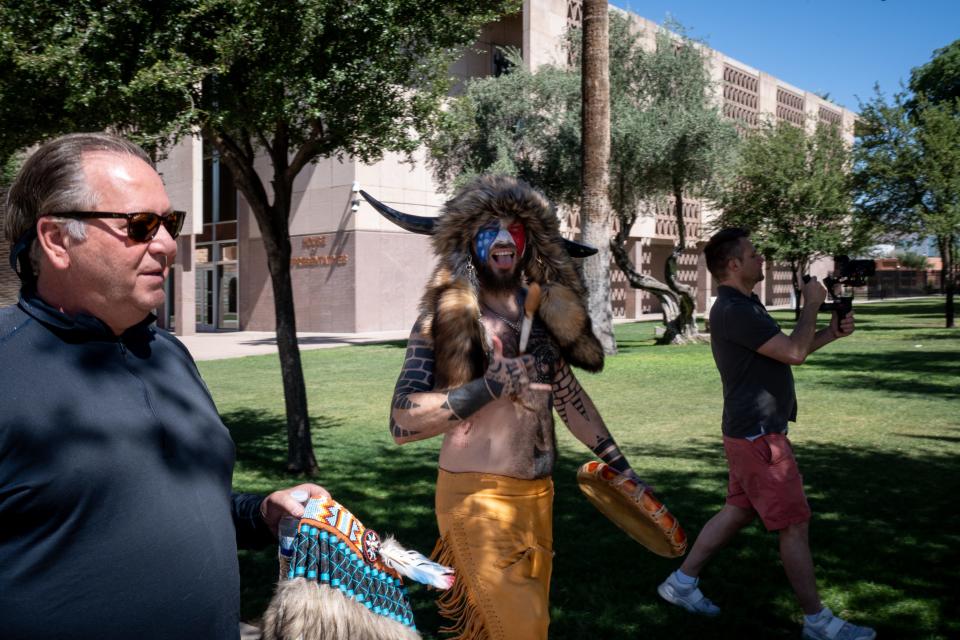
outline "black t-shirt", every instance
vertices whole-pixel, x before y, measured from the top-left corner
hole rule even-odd
[[[712,353],[722,379],[724,399],[722,429],[724,436],[742,438],[751,437],[764,433],[777,433],[786,431],[788,421],[796,421],[797,407],[791,366],[757,353],[757,349],[780,332],[780,327],[768,313],[755,294],[748,297],[730,286],[720,286],[710,313]]]

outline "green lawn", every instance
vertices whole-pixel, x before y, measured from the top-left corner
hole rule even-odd
[[[960,457],[960,332],[943,329],[943,298],[857,305],[858,329],[853,336],[829,346],[795,371],[800,411],[791,431],[814,513],[810,537],[822,595],[829,607],[859,623],[873,625],[884,638],[960,638]],[[600,516],[575,487],[575,469],[592,456],[558,424],[561,455],[556,472],[555,535],[551,638],[626,637],[798,638],[801,617],[778,561],[776,537],[757,524],[747,529],[704,571],[703,589],[724,611],[716,620],[697,619],[660,601],[654,588],[678,563],[648,553]],[[708,346],[654,347],[652,322],[618,326],[619,355],[609,358],[603,374],[579,376],[637,471],[656,487],[692,538],[724,501],[726,474],[719,430],[720,384]],[[432,504],[438,440],[397,447],[387,429],[389,403],[406,345],[397,343],[307,351],[302,353],[321,483],[370,526],[428,553],[436,535]],[[300,481],[282,472],[285,450],[282,389],[275,355],[199,363],[237,446],[236,489],[265,493]],[[244,620],[258,618],[269,599],[276,570],[274,552],[241,552]],[[418,625],[426,638],[436,638],[438,622],[430,592],[411,587]],[[786,312],[775,314],[788,331],[793,316]]]

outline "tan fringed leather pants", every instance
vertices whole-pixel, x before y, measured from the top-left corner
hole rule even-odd
[[[440,469],[436,493],[436,514],[441,536],[433,553],[435,561],[456,568],[456,583],[437,600],[441,614],[453,623],[442,631],[457,633],[456,640],[546,640],[549,621],[549,592],[553,558],[552,521],[553,484],[551,479],[523,480],[497,475],[477,473],[452,473]]]

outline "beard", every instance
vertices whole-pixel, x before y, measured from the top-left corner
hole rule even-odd
[[[494,292],[512,291],[521,287],[521,270],[518,264],[511,272],[501,273],[494,272],[487,264],[482,264],[477,271],[478,279],[482,289]]]

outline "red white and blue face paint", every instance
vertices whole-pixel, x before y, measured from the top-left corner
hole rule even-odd
[[[525,248],[525,230],[522,223],[514,222],[508,225],[503,221],[498,220],[481,227],[475,238],[475,251],[482,264],[486,263],[489,257],[491,247],[498,244],[505,245],[511,245],[515,247],[517,257],[522,256]]]
[[[506,227],[513,240],[517,248],[517,253],[518,257],[523,256],[525,248],[525,229],[522,223],[515,222]]]
[[[500,231],[500,225],[498,221],[494,221],[480,228],[475,237],[475,251],[481,263],[485,263],[489,256],[489,252],[490,248]]]

